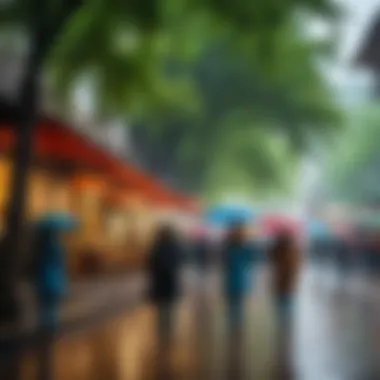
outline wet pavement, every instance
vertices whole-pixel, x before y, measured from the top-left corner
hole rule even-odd
[[[329,266],[316,268],[306,267],[302,274],[297,295],[297,301],[291,336],[288,341],[289,367],[294,371],[286,377],[285,372],[275,373],[278,362],[277,352],[278,346],[276,323],[272,308],[267,270],[263,267],[256,276],[256,287],[248,299],[241,343],[234,339],[230,340],[225,328],[223,301],[218,291],[219,277],[215,272],[202,279],[194,273],[188,273],[185,295],[177,307],[177,320],[173,345],[165,351],[159,349],[155,336],[155,312],[151,306],[141,301],[139,306],[107,321],[63,336],[57,340],[51,348],[52,379],[62,380],[81,379],[101,380],[198,379],[244,379],[355,380],[380,379],[380,333],[378,327],[380,319],[380,299],[379,295],[380,281],[358,273],[344,277]],[[34,349],[26,352],[21,361],[20,379],[31,380],[40,379],[38,372],[38,350]]]
[[[111,278],[95,278],[85,281],[72,281],[69,287],[68,294],[66,298],[60,306],[59,315],[59,322],[62,328],[78,320],[90,318],[94,315],[101,314],[110,309],[110,305],[131,304],[135,304],[136,300],[140,300],[144,291],[146,284],[146,279],[143,273],[134,273],[127,276],[122,276]],[[37,324],[37,306],[34,297],[31,285],[27,283],[22,283],[19,291],[23,301],[24,316],[21,324],[18,324],[17,329],[6,326],[0,330],[0,341],[8,336],[27,334],[35,331]]]

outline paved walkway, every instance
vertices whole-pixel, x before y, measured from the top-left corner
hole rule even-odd
[[[268,283],[270,273],[263,267],[256,277],[257,286],[247,302],[242,345],[228,339],[225,327],[223,301],[219,293],[219,278],[215,273],[202,280],[193,273],[188,273],[186,294],[178,306],[174,343],[166,355],[160,355],[155,337],[155,312],[149,305],[144,304],[93,329],[65,336],[54,345],[54,380],[97,380],[108,379],[112,380],[195,379],[286,380],[370,380],[380,379],[380,336],[378,325],[380,318],[380,300],[375,295],[379,288],[379,281],[367,278],[359,273],[344,278],[328,267],[318,269],[307,267],[303,272],[297,295],[297,305],[289,353],[294,372],[286,378],[284,373],[276,377],[277,356],[276,325],[271,303]],[[36,380],[36,355],[32,350],[24,359],[21,380]]]
[[[347,276],[343,276],[329,266],[318,270],[310,269],[304,273],[300,288],[296,322],[295,347],[295,361],[300,379],[313,380],[328,379],[337,380],[363,380],[380,379],[380,335],[378,327],[380,316],[379,280],[367,277],[360,273],[353,273]]]
[[[114,278],[103,278],[74,282],[70,285],[68,297],[61,305],[59,315],[60,325],[61,329],[81,321],[88,319],[111,310],[113,308],[127,306],[141,301],[146,284],[146,279],[144,275],[140,273],[136,273]],[[24,336],[29,336],[35,332],[37,327],[37,309],[32,287],[29,284],[25,283],[20,285],[20,293],[23,300],[24,312],[23,322],[15,326],[3,326],[0,330],[0,342]]]

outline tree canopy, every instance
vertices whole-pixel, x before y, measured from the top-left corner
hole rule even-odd
[[[336,113],[315,64],[315,56],[326,53],[329,46],[308,41],[297,22],[299,13],[333,16],[336,11],[329,0],[266,1],[176,0],[86,1],[69,0],[45,1],[44,12],[38,13],[36,0],[19,1],[13,0],[3,7],[2,19],[14,22],[28,32],[52,31],[46,39],[45,72],[62,98],[70,98],[72,85],[85,74],[92,78],[99,116],[114,114],[125,115],[134,121],[138,143],[148,152],[142,161],[152,170],[158,170],[168,180],[185,189],[212,192],[216,186],[224,186],[222,178],[230,184],[242,178],[241,182],[256,188],[264,188],[274,183],[284,187],[284,172],[288,173],[295,159],[294,149],[306,148],[311,135],[318,135],[336,124]]]
[[[359,203],[377,202],[380,194],[380,188],[378,178],[380,174],[380,154],[378,148],[378,143],[380,136],[380,111],[377,105],[371,104],[359,110],[355,109],[346,115],[348,127],[339,137],[334,150],[329,159],[326,175],[329,195],[334,198],[343,199],[350,202]]]
[[[316,44],[306,39],[290,22],[272,35],[272,60],[263,64],[261,54],[240,55],[224,44],[209,46],[195,63],[191,63],[186,69],[199,94],[198,103],[203,106],[198,113],[190,114],[171,109],[159,117],[155,114],[142,125],[137,126],[135,133],[145,141],[144,149],[151,152],[150,162],[154,171],[163,170],[163,165],[170,169],[173,178],[180,174],[185,188],[197,188],[201,185],[207,193],[212,193],[219,188],[230,188],[233,184],[244,183],[245,191],[265,190],[277,185],[278,189],[288,188],[295,164],[296,154],[308,148],[310,141],[327,135],[340,122],[328,89],[315,65],[315,57],[325,54],[328,46]]]

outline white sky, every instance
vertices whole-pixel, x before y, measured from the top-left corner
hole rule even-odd
[[[338,51],[335,59],[331,62],[325,62],[322,68],[322,72],[332,89],[343,106],[350,106],[363,100],[368,93],[371,78],[369,74],[355,65],[354,60],[359,49],[374,18],[380,10],[380,0],[335,0],[342,7],[344,14],[339,24],[335,26],[338,38]],[[308,196],[316,187],[321,177],[323,164],[323,157],[317,160],[306,159],[300,171],[299,192],[298,194],[300,202],[306,201]],[[316,21],[308,25],[308,32],[317,37],[329,33],[329,26],[322,22]]]
[[[368,31],[372,24],[373,19],[377,14],[380,9],[380,0],[335,0],[342,8],[344,13],[341,21],[338,26],[338,53],[335,61],[330,66],[326,67],[325,74],[331,84],[342,90],[346,90],[354,92],[368,85],[368,76],[365,71],[355,67],[354,60],[357,53],[361,46]]]
[[[362,42],[368,29],[371,25],[373,18],[377,16],[377,12],[380,8],[380,0],[336,0],[338,4],[340,4],[347,13],[344,18],[341,28],[343,35],[342,34],[340,54],[342,58],[346,63],[355,52],[356,47]]]

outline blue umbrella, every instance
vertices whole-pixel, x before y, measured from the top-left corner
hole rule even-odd
[[[242,222],[246,223],[251,221],[254,217],[253,212],[249,209],[244,207],[238,206],[220,206],[213,208],[206,212],[204,216],[205,220],[212,225],[223,226],[235,222]]]
[[[312,220],[307,223],[307,232],[310,237],[315,238],[320,238],[327,237],[331,235],[331,231],[330,230],[326,224],[318,220]]]

